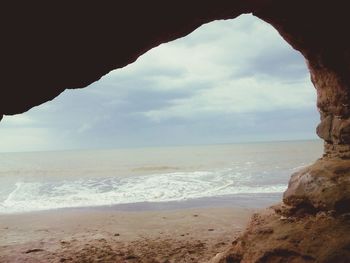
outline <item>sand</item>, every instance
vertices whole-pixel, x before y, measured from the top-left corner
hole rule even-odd
[[[179,209],[167,211],[117,211],[112,208],[108,209],[67,209],[44,212],[38,212],[0,216],[0,262],[138,262],[207,262],[218,253],[224,251],[238,234],[242,231],[254,210],[246,208],[230,208],[215,208]]]

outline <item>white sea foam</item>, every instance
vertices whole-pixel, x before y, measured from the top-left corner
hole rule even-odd
[[[240,173],[232,173],[232,169],[220,170],[222,171],[209,172],[205,171],[169,173],[150,175],[88,179],[58,181],[46,182],[17,182],[16,187],[1,204],[0,209],[0,213],[11,213],[42,210],[72,207],[96,206],[142,202],[156,202],[177,201],[205,197],[238,194],[267,193],[275,193],[284,191],[286,186],[281,184],[273,185],[256,185],[251,182],[247,185],[248,177],[242,177]]]
[[[158,148],[99,150],[79,151],[0,154],[0,213],[11,213],[71,207],[97,206],[143,202],[158,202],[177,201],[209,197],[233,195],[244,195],[255,203],[257,196],[280,196],[275,194],[283,192],[286,188],[290,175],[306,164],[311,163],[321,155],[322,149],[322,142],[278,142],[273,143],[174,147]],[[241,196],[236,196],[239,201]]]

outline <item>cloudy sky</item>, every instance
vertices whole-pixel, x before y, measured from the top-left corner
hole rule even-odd
[[[91,148],[135,147],[198,144],[229,143],[257,141],[308,139],[316,138],[314,130],[319,119],[316,109],[316,93],[310,81],[304,59],[285,42],[272,27],[250,15],[244,15],[234,20],[216,21],[203,26],[184,38],[165,44],[153,49],[141,57],[134,63],[122,69],[115,70],[87,88],[78,90],[68,90],[52,101],[34,108],[25,114],[13,116],[6,116],[0,124],[0,151],[26,151]]]

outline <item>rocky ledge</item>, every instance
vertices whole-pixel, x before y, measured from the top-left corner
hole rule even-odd
[[[232,242],[232,248],[225,252],[218,255],[211,261],[217,263],[229,262],[232,263],[249,263],[253,262],[266,263],[272,262],[305,263],[317,262],[330,263],[347,263],[350,259],[350,213],[338,214],[331,211],[321,211],[313,213],[302,213],[297,215],[291,212],[288,207],[282,205],[278,205],[258,214],[254,215],[244,234]]]
[[[319,160],[314,164],[292,175],[288,188],[284,195],[283,203],[269,208],[262,212],[253,216],[244,234],[234,241],[232,248],[213,259],[213,263],[232,262],[230,263],[273,262],[304,263],[314,262],[331,263],[346,263],[350,261],[350,160],[337,160],[324,158]]]

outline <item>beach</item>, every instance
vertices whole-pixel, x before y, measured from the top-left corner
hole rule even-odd
[[[316,160],[322,149],[322,143],[318,141],[299,141],[295,142],[280,142],[152,148],[14,153],[0,153],[0,262],[43,262],[207,262],[217,254],[226,250],[232,242],[244,229],[254,212],[279,202],[287,186],[290,175]]]
[[[18,214],[0,215],[0,262],[97,262],[207,262],[217,254],[228,248],[235,237],[243,230],[254,210],[250,208],[234,207],[225,207],[215,208],[196,208],[153,211],[122,211],[111,208],[99,209],[90,208],[80,209],[66,209]]]

